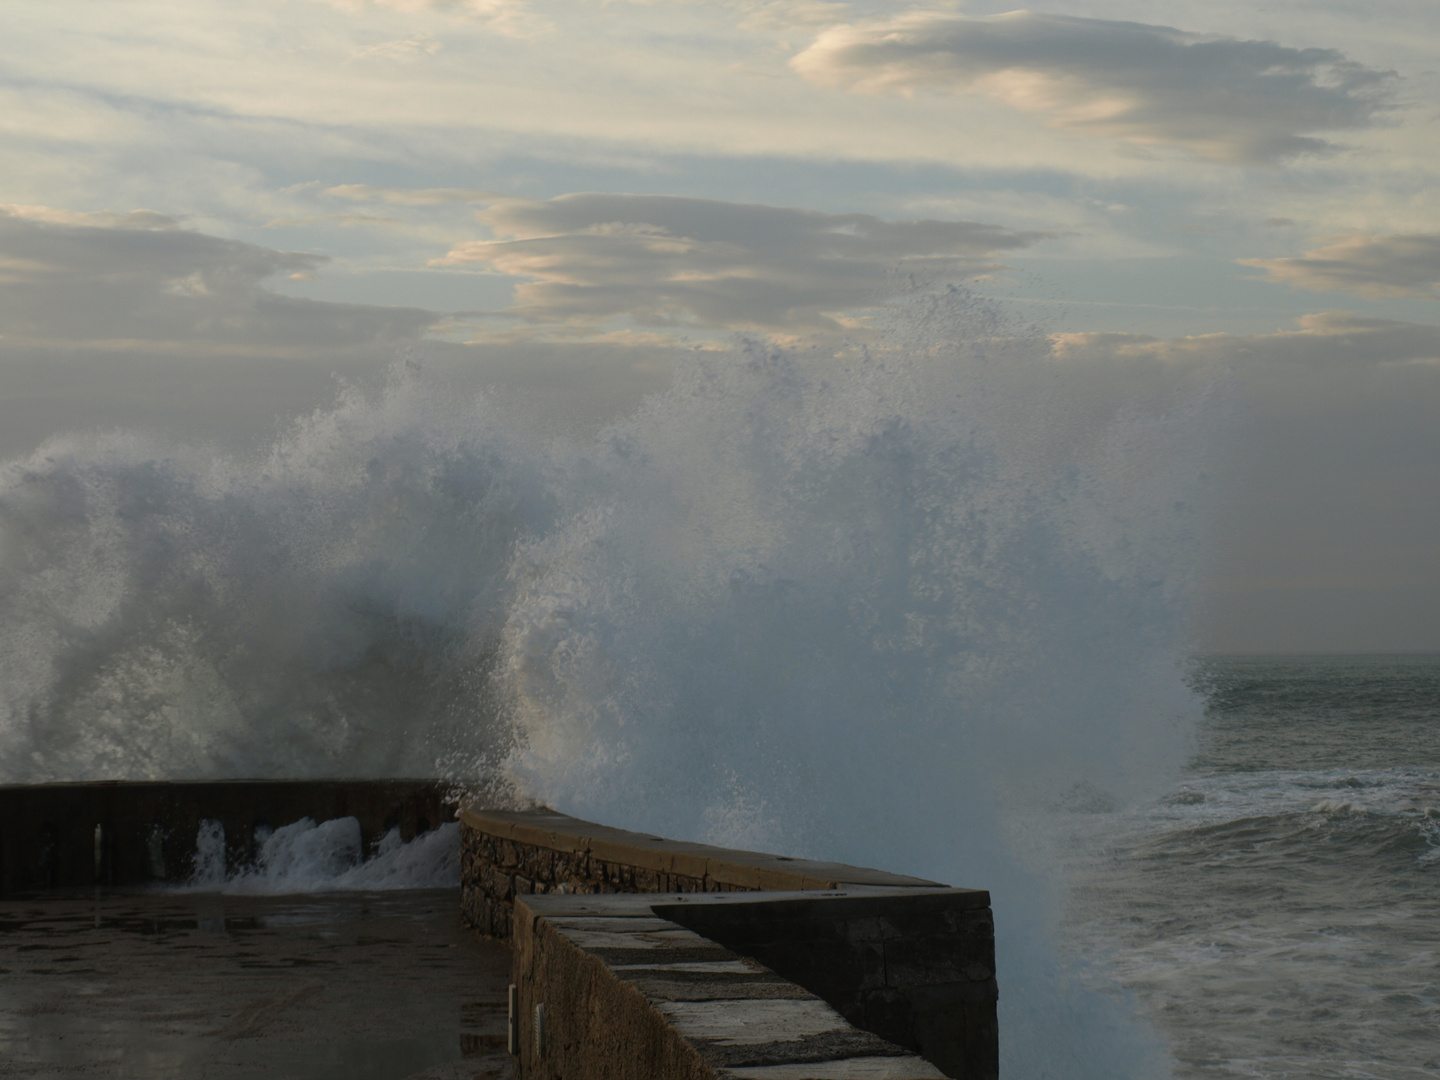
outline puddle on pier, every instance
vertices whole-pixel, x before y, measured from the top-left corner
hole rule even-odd
[[[160,893],[56,894],[0,901],[0,1063],[0,1074],[43,1080],[77,1075],[154,1080],[498,1080],[511,1074],[503,1039],[510,956],[505,945],[480,939],[460,925],[458,888],[313,895],[262,896]]]

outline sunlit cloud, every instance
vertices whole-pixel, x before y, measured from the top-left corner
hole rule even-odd
[[[503,197],[497,192],[481,189],[445,188],[403,189],[359,184],[330,186],[324,190],[324,194],[355,201],[375,201],[401,205],[418,206],[431,206],[451,204],[476,203],[490,204]]]
[[[354,49],[349,54],[351,60],[381,59],[401,61],[410,61],[438,53],[443,46],[439,39],[427,34],[400,39],[396,39]]]
[[[1376,236],[1363,233],[1354,234],[1323,238],[1327,243],[1296,258],[1238,260],[1240,264],[1267,270],[1269,280],[1297,288],[1319,292],[1348,292],[1373,300],[1402,297],[1417,298],[1440,298],[1440,233]]]
[[[120,213],[109,211],[79,211],[42,205],[0,204],[0,217],[46,224],[108,228],[130,230],[166,230],[180,228],[180,222],[173,217],[144,209]]]
[[[836,23],[850,14],[852,5],[828,0],[730,0],[730,4],[742,14],[740,25],[745,29],[759,31],[787,31],[797,29],[811,30]]]
[[[1052,356],[1061,361],[1151,360],[1165,363],[1202,362],[1368,366],[1388,364],[1440,363],[1440,326],[1361,316],[1343,310],[1305,315],[1296,320],[1299,329],[1268,334],[1241,335],[1226,333],[1205,334],[1166,340],[1147,335],[1123,333],[1060,333],[1051,336]]]
[[[374,215],[358,214],[325,214],[300,217],[278,217],[267,220],[263,225],[267,228],[290,227],[300,227],[320,224],[333,225],[348,228],[389,227],[404,227],[407,223],[397,218]]]
[[[795,71],[815,83],[860,93],[913,95],[920,92],[984,95],[1025,112],[1043,115],[1052,126],[1140,145],[1175,145],[1211,161],[1256,165],[1333,148],[1313,133],[1368,127],[1386,106],[1393,75],[1361,66],[1332,49],[1296,49],[1271,42],[1202,35],[1163,26],[1017,11],[983,18],[943,12],[912,11],[894,17],[831,27],[790,62]]]
[[[501,35],[515,37],[532,37],[550,32],[554,27],[548,20],[534,11],[528,0],[319,0],[328,5],[357,15],[378,9],[385,9],[413,15],[442,14],[457,16],[478,22]]]
[[[898,285],[892,276],[897,269],[932,277],[969,278],[1001,269],[993,254],[1030,245],[1046,235],[969,222],[923,221],[888,222],[865,214],[838,214],[683,197],[581,193],[548,200],[505,200],[479,215],[502,239],[462,242],[432,265],[479,268],[528,280],[517,286],[510,314],[536,323],[600,324],[621,316],[641,325],[759,331],[786,334],[835,333],[848,326],[843,313],[881,303]]]

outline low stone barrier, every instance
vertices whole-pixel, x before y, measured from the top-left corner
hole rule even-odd
[[[462,914],[471,926],[514,943],[517,988],[516,1043],[521,1077],[733,1077],[818,1080],[830,1077],[995,1077],[998,1073],[993,927],[988,893],[861,868],[681,842],[594,825],[546,810],[510,812],[463,809],[462,824]]]
[[[673,920],[657,917],[645,898],[621,894],[594,898],[552,893],[517,900],[514,966],[517,992],[516,1050],[519,1076],[550,1080],[613,1077],[707,1080],[730,1078],[789,1080],[861,1077],[871,1080],[937,1080],[947,1074],[918,1055],[851,1024],[820,996]],[[748,907],[749,895],[745,894],[732,894],[732,908]],[[673,904],[685,904],[685,894],[676,894]]]
[[[499,939],[509,938],[514,897],[537,893],[562,892],[576,894],[835,889],[842,885],[933,887],[940,883],[877,870],[672,840],[587,822],[547,809],[511,811],[461,808],[462,911],[469,925]]]

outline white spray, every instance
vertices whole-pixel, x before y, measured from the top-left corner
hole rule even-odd
[[[1088,993],[1055,959],[1048,937],[1061,898],[1046,863],[1055,817],[1074,805],[1121,802],[1151,793],[1182,762],[1196,707],[1179,667],[1198,545],[1196,509],[1208,438],[1204,389],[1111,386],[1108,395],[1056,366],[1033,339],[957,337],[929,329],[922,341],[844,357],[747,349],[733,356],[695,358],[671,388],[575,462],[568,521],[520,545],[501,673],[522,738],[508,768],[521,793],[581,817],[696,839],[872,865],[992,890],[997,913],[1004,1073],[1015,1077],[1164,1075],[1168,1057],[1125,1000]]]
[[[1076,373],[1051,359],[1043,339],[979,320],[973,307],[945,300],[867,350],[697,352],[678,369],[674,386],[590,443],[537,445],[514,416],[480,399],[462,403],[403,371],[376,397],[351,392],[252,462],[219,461],[126,438],[59,439],[0,473],[0,664],[5,665],[0,744],[5,779],[448,774],[616,825],[871,865],[993,890],[999,933],[1003,1065],[1007,1076],[1130,1077],[1164,1073],[1167,1058],[1125,1000],[1084,991],[1047,940],[1063,896],[1045,857],[1051,821],[1068,805],[1143,795],[1180,763],[1194,704],[1180,672],[1208,434],[1203,392],[1153,373]]]

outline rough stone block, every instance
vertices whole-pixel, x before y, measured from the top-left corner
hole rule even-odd
[[[491,904],[489,908],[490,922],[490,936],[503,940],[510,940],[513,935],[513,911],[510,906],[501,904]]]
[[[514,896],[514,888],[512,876],[500,868],[486,864],[480,869],[478,884],[479,890],[492,899],[503,901],[508,901]]]
[[[502,840],[496,845],[495,858],[496,865],[500,868],[510,870],[518,867],[522,857],[522,848],[511,840]]]

